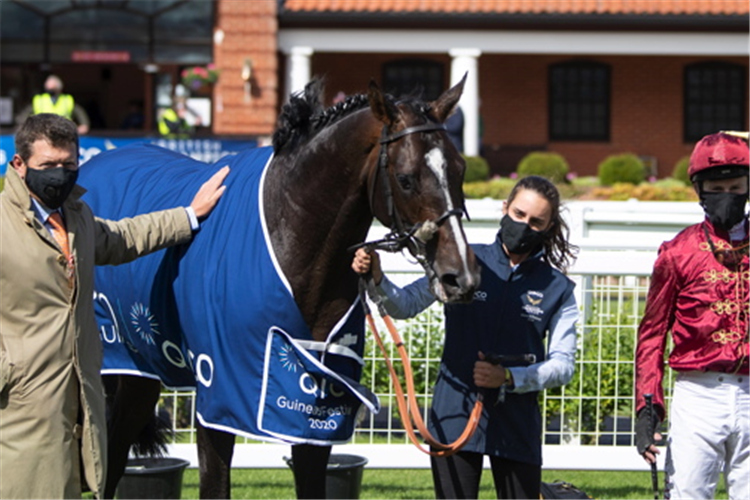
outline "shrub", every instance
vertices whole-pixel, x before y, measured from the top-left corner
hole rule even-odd
[[[625,201],[632,198],[644,201],[697,201],[698,198],[693,189],[684,185],[674,186],[668,181],[659,181],[656,183],[643,183],[637,186],[629,183],[617,183],[611,186],[593,188],[586,199],[618,201]]]
[[[689,160],[689,156],[685,156],[679,160],[675,165],[672,175],[673,178],[678,180],[690,187],[691,183],[688,174]]]
[[[562,183],[566,181],[566,176],[569,170],[568,163],[561,154],[550,152],[532,152],[523,157],[519,163],[517,169],[518,177],[524,177],[532,175],[536,175],[544,177],[550,180],[554,183]]]
[[[477,156],[466,156],[462,155],[466,164],[466,171],[464,177],[464,182],[467,183],[469,182],[484,181],[489,178],[489,164],[484,158]]]
[[[575,177],[570,181],[573,186],[582,187],[582,188],[599,186],[599,180],[597,176],[582,176],[580,177]]]
[[[636,185],[644,181],[646,176],[646,170],[643,161],[634,154],[630,153],[614,155],[610,156],[600,163],[598,169],[600,184],[604,186],[611,186],[617,183],[628,183]]]
[[[401,333],[411,364],[415,391],[419,406],[426,409],[430,405],[432,389],[436,381],[443,349],[444,328],[442,310],[436,307],[431,307],[422,312],[411,321],[404,323]],[[372,332],[368,332],[364,354],[365,362],[360,383],[370,388],[375,394],[383,396],[384,404],[391,407],[392,417],[400,418],[394,396],[395,392],[389,371]],[[405,392],[406,384],[403,369],[403,365],[396,346],[385,330],[377,327],[394,368],[398,374]]]
[[[477,199],[490,198],[503,200],[507,198],[516,182],[514,179],[496,177],[488,181],[483,181],[467,183],[463,185],[464,196],[469,199]]]
[[[576,371],[572,379],[566,386],[548,389],[545,411],[548,422],[556,416],[575,427],[579,420],[582,433],[582,444],[594,443],[597,429],[601,428],[606,416],[631,415],[634,410],[632,404],[634,393],[634,364],[637,333],[632,316],[641,317],[645,303],[641,301],[634,303],[634,297],[623,297],[614,304],[594,302],[591,306],[591,313],[583,329],[581,344],[577,353]],[[567,398],[564,402],[560,399],[563,395]]]

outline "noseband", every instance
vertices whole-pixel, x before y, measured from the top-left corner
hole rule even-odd
[[[375,186],[379,177],[382,184],[388,216],[391,222],[390,231],[383,239],[360,244],[352,248],[366,247],[370,249],[394,252],[407,248],[426,269],[426,253],[425,248],[427,243],[449,217],[454,216],[462,217],[463,209],[455,209],[447,211],[437,218],[418,223],[410,227],[405,227],[402,218],[396,209],[387,169],[389,161],[387,145],[407,135],[415,133],[445,130],[445,124],[428,123],[426,124],[408,127],[389,136],[387,126],[383,126],[381,134],[377,169],[371,180],[369,188],[369,199],[371,210],[374,214],[374,198]]]

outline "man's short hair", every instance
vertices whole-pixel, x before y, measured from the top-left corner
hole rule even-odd
[[[78,151],[79,140],[77,128],[74,122],[59,115],[48,113],[43,113],[29,116],[15,133],[15,151],[25,162],[31,157],[33,144],[39,140],[44,140],[56,148],[67,148],[73,143]]]

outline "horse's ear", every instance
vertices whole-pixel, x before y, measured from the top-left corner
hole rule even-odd
[[[392,125],[396,120],[398,113],[398,111],[394,104],[385,96],[374,80],[371,80],[368,87],[368,97],[370,108],[377,119],[388,125]]]
[[[462,94],[466,79],[468,73],[465,73],[461,81],[441,95],[438,99],[431,103],[431,106],[440,122],[444,122],[451,115],[459,100]]]

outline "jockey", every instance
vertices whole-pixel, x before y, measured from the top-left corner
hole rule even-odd
[[[646,462],[655,463],[654,439],[661,439],[653,430],[666,415],[662,382],[664,371],[664,353],[670,331],[674,345],[667,362],[677,375],[672,397],[666,462],[667,488],[671,488],[671,498],[713,498],[719,472],[723,469],[730,498],[750,498],[750,392],[748,372],[748,219],[745,209],[748,198],[748,152],[747,133],[719,133],[705,136],[697,143],[691,156],[688,171],[705,213],[704,221],[685,229],[672,240],[662,244],[654,268],[645,311],[639,330],[636,358],[636,446]],[[653,395],[654,411],[650,422],[645,400],[647,394]]]

